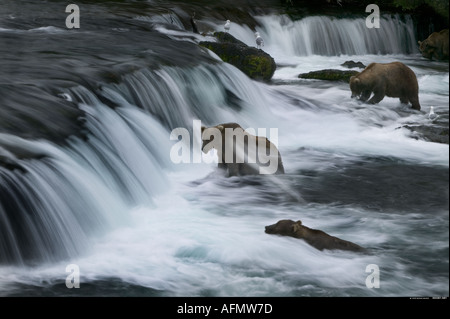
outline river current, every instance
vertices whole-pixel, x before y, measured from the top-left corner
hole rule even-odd
[[[251,80],[239,70],[196,44],[213,38],[209,32],[222,31],[224,22],[211,16],[197,18],[205,35],[196,34],[182,21],[191,14],[175,4],[158,7],[80,3],[81,28],[67,30],[65,6],[59,1],[41,4],[25,0],[20,8],[13,0],[0,4],[0,124],[0,146],[25,150],[33,155],[14,159],[20,169],[0,166],[0,296],[79,296],[340,297],[391,297],[448,296],[449,222],[449,144],[436,142],[406,127],[448,127],[449,101],[449,63],[424,60],[419,53],[412,20],[409,16],[383,15],[380,29],[367,29],[364,16],[348,18],[313,16],[294,21],[287,16],[273,13],[253,16],[265,44],[262,49],[273,57],[278,67],[270,83]],[[285,175],[228,177],[216,169],[216,163],[174,163],[169,156],[174,143],[169,134],[176,128],[187,128],[193,137],[193,122],[200,120],[205,126],[235,121],[245,128],[266,128],[267,137],[278,145],[286,171]],[[401,60],[417,74],[421,112],[388,97],[376,105],[366,105],[350,98],[349,83],[299,79],[298,74],[323,69],[348,69],[340,65],[348,60],[384,63]],[[368,248],[368,254],[316,249],[300,239],[266,234],[264,228],[282,219],[301,220],[303,224]],[[254,29],[233,22],[229,34],[254,47]],[[379,268],[379,287],[368,287],[369,264]],[[65,283],[76,265],[81,287],[69,289]],[[191,157],[200,156],[194,140],[190,140]],[[427,117],[431,105],[439,116],[434,122]]]

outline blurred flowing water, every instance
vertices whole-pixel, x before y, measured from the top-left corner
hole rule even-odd
[[[448,127],[449,100],[448,95],[449,76],[448,63],[423,60],[417,50],[413,24],[409,16],[383,16],[380,29],[366,29],[364,17],[338,19],[320,15],[293,21],[287,16],[271,14],[254,16],[265,43],[264,50],[273,56],[278,66],[271,83],[254,82],[233,66],[221,62],[215,55],[197,46],[197,42],[213,37],[194,34],[181,22],[189,13],[180,8],[170,11],[146,5],[141,8],[115,4],[81,4],[81,28],[69,30],[63,25],[67,14],[59,1],[39,5],[30,1],[19,6],[12,0],[0,5],[0,157],[0,215],[0,296],[327,296],[448,296],[448,163],[448,144],[436,143],[404,126]],[[286,175],[268,176],[225,177],[211,162],[176,164],[170,160],[170,131],[181,126],[192,132],[194,119],[207,126],[233,121],[247,128],[278,128],[277,143],[285,164]],[[297,74],[326,68],[345,69],[340,65],[348,59],[364,63],[400,61],[411,67],[418,77],[422,110],[418,112],[390,97],[375,105],[366,105],[350,99],[348,83],[298,79]],[[264,227],[282,219],[302,220],[304,224],[368,248],[369,255],[338,251],[319,251],[298,239],[265,234]],[[233,22],[230,34],[254,47],[254,29]],[[67,264],[79,265],[81,289],[68,289],[65,284]],[[366,288],[366,265],[378,264],[381,274],[381,288]],[[208,16],[199,21],[209,31],[223,31],[223,22]],[[432,123],[426,115],[432,105],[440,118]],[[197,148],[192,148],[192,158],[199,155]]]

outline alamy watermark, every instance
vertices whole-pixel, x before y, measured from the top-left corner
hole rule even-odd
[[[66,273],[70,273],[69,274],[66,278],[65,285],[66,283],[66,287],[70,289],[75,288],[80,288],[80,270],[78,265],[74,264],[70,264],[66,266]]]
[[[378,5],[374,4],[370,4],[368,5],[367,6],[365,12],[370,13],[368,12],[372,13],[367,17],[365,22],[367,28],[380,28],[380,11]]]
[[[66,23],[66,27],[70,29],[76,28],[76,29],[80,28],[80,10],[77,4],[68,4],[65,10],[66,13],[70,13],[67,17],[65,23]]]
[[[370,264],[366,266],[366,270],[365,271],[366,273],[370,273],[367,277],[365,283],[367,288],[371,289],[374,288],[380,288],[380,270],[377,264]]]
[[[80,28],[80,10],[78,5],[74,4],[70,4],[66,6],[65,12],[70,13],[66,18],[65,24],[68,29],[76,28],[76,29]],[[380,10],[378,5],[374,4],[370,4],[366,6],[365,12],[370,13],[370,15],[366,19],[365,23],[367,28],[380,28]]]

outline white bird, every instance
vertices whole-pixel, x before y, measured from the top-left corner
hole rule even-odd
[[[230,30],[231,24],[230,20],[227,20],[224,26],[225,32],[228,32]]]
[[[428,118],[433,121],[437,119],[440,116],[438,115],[434,112],[434,108],[432,105],[430,108],[430,111],[428,115]]]
[[[261,46],[264,46],[264,42],[259,33],[260,32],[255,32],[256,42],[257,48],[260,49],[261,49]]]

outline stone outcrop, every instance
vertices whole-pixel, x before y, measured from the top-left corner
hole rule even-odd
[[[299,78],[308,79],[312,79],[332,81],[340,81],[349,82],[351,76],[353,76],[359,73],[358,71],[349,70],[325,69],[324,70],[312,71],[308,73],[303,73],[298,76]]]
[[[215,32],[214,35],[218,41],[216,42],[206,41],[200,42],[200,45],[216,53],[222,60],[235,66],[252,79],[265,81],[269,81],[272,77],[276,68],[276,64],[273,58],[263,50],[248,46],[231,35],[223,32]]]

